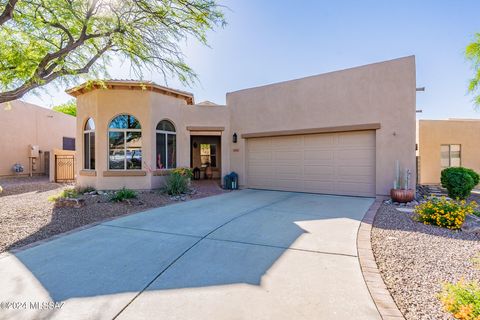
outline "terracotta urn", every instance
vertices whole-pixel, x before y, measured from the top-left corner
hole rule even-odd
[[[207,179],[212,179],[213,175],[213,171],[211,167],[209,166],[208,165],[205,169],[205,174]]]
[[[414,190],[410,189],[391,189],[390,194],[393,202],[404,203],[410,202],[414,200]]]

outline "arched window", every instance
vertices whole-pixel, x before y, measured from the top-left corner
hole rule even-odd
[[[95,170],[95,125],[93,119],[89,118],[85,124],[83,134],[84,132],[84,169],[89,170]]]
[[[161,120],[158,124],[156,128],[156,163],[157,169],[167,169],[176,168],[176,134],[174,125],[170,121],[166,120]]]
[[[109,125],[109,169],[114,170],[136,170],[142,168],[141,131],[141,126],[138,120],[133,115],[119,115],[112,120]]]

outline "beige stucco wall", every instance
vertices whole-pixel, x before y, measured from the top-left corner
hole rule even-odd
[[[36,162],[36,170],[32,174],[44,174],[46,166],[44,156],[46,151],[50,151],[54,149],[61,149],[63,146],[63,137],[75,138],[75,133],[76,121],[74,117],[21,101],[13,101],[9,103],[0,104],[0,149],[3,150],[0,160],[0,176],[15,174],[10,170],[15,163],[21,163],[25,169],[24,174],[29,174],[29,145],[38,145],[42,152]],[[54,156],[50,154],[50,159]]]
[[[156,167],[156,127],[159,121],[165,119],[169,120],[175,125],[177,137],[177,167],[190,167],[190,135],[196,132],[187,130],[187,126],[222,126],[228,128],[228,111],[226,106],[211,106],[187,105],[185,100],[149,91],[121,89],[99,89],[78,96],[77,133],[77,158],[79,162],[78,170],[77,183],[82,186],[90,186],[100,189],[118,189],[124,187],[136,189],[142,189],[157,188],[163,185],[165,177],[155,175]],[[142,127],[142,170],[143,176],[126,176],[114,177],[106,176],[108,172],[108,126],[111,120],[119,114],[130,114],[138,118]],[[94,119],[96,128],[96,142],[95,155],[96,161],[95,176],[89,176],[82,174],[83,162],[83,127],[90,116]],[[227,139],[222,139],[222,146],[227,143]]]
[[[375,123],[381,123],[381,129],[376,131],[376,193],[384,195],[389,193],[395,177],[395,160],[399,160],[402,167],[413,171],[412,181],[415,181],[415,113],[416,93],[415,58],[412,56],[403,58],[296,80],[233,92],[227,94],[227,104],[231,110],[231,127],[230,136],[234,131],[239,135],[239,142],[230,149],[230,169],[237,172],[240,178],[240,185],[249,184],[245,181],[246,171],[245,151],[247,140],[240,138],[241,134],[261,132],[304,129]]]
[[[480,136],[480,120],[419,120],[419,161],[420,183],[425,184],[436,184],[440,183],[441,164],[440,161],[440,146],[443,144],[461,144],[461,165],[474,170],[480,173],[480,150],[479,146]]]
[[[155,175],[155,127],[160,120],[167,119],[174,123],[177,133],[177,167],[190,166],[190,135],[221,134],[221,176],[235,170],[240,176],[240,185],[248,185],[246,178],[246,139],[242,138],[242,134],[276,131],[363,125],[380,123],[381,128],[375,132],[376,146],[376,193],[381,195],[388,194],[395,177],[395,163],[398,159],[403,168],[412,170],[412,181],[415,181],[415,105],[416,99],[415,60],[413,56],[296,80],[227,93],[227,106],[205,105],[188,105],[184,99],[159,93],[125,88],[107,89],[96,89],[78,96],[77,137],[77,157],[80,170],[83,166],[83,127],[88,117],[93,117],[96,125],[96,176],[79,175],[77,180],[80,185],[87,185],[102,189],[116,189],[124,187],[142,189],[161,187],[165,177]],[[122,113],[128,113],[138,117],[142,126],[143,176],[107,177],[108,125],[111,119]],[[217,127],[217,132],[201,131],[207,127]],[[238,143],[232,143],[232,133],[237,133]],[[186,127],[195,127],[195,131],[189,131]]]

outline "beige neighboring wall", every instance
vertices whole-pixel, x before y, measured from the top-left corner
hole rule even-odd
[[[376,194],[384,195],[389,193],[395,177],[395,161],[399,160],[402,167],[413,170],[412,181],[415,181],[415,125],[416,93],[415,58],[411,56],[345,70],[233,92],[227,94],[227,104],[231,110],[230,122],[231,120],[230,137],[235,131],[239,138],[237,144],[232,144],[230,151],[230,169],[239,173],[240,185],[249,185],[245,180],[246,172],[246,146],[248,139],[241,138],[241,135],[265,132],[277,132],[287,130],[298,130],[344,126],[352,126],[378,123],[382,127],[376,131]]]
[[[45,162],[45,152],[49,152],[54,149],[62,149],[63,145],[63,137],[75,138],[76,134],[75,130],[76,122],[75,117],[56,112],[49,109],[21,101],[16,100],[9,103],[0,104],[0,148],[3,150],[0,162],[0,176],[14,175],[11,169],[15,163],[19,163],[23,165],[25,169],[24,174],[29,174],[29,145],[38,145],[42,152],[36,163],[37,170],[33,171],[33,174],[45,174],[45,169],[49,164]]]
[[[479,146],[480,136],[480,119],[476,120],[462,119],[454,119],[450,120],[419,120],[419,181],[423,184],[436,184],[440,183],[441,164],[440,161],[440,148],[442,144],[457,144],[461,145],[461,165],[474,170],[480,173],[480,150]]]

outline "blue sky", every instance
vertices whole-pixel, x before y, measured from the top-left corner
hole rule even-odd
[[[218,0],[229,8],[226,12],[228,23],[226,28],[209,33],[210,48],[203,47],[194,41],[190,41],[184,45],[186,60],[199,75],[200,82],[193,87],[183,87],[174,79],[168,81],[168,86],[194,92],[196,101],[210,100],[219,103],[225,103],[225,92],[312,75],[410,55],[416,55],[417,77],[417,86],[426,86],[426,92],[417,93],[417,108],[424,110],[417,118],[439,119],[452,117],[463,118],[480,118],[480,111],[475,110],[471,95],[467,94],[468,79],[473,75],[469,62],[464,59],[464,49],[476,32],[480,32],[480,21],[478,17],[480,1],[378,1],[274,0]],[[24,100],[48,107],[70,99],[62,90],[47,86],[49,94],[40,91],[38,95],[29,94]],[[112,78],[132,78],[127,64],[114,63],[109,71]],[[159,74],[146,72],[144,78],[164,85],[163,78]]]

